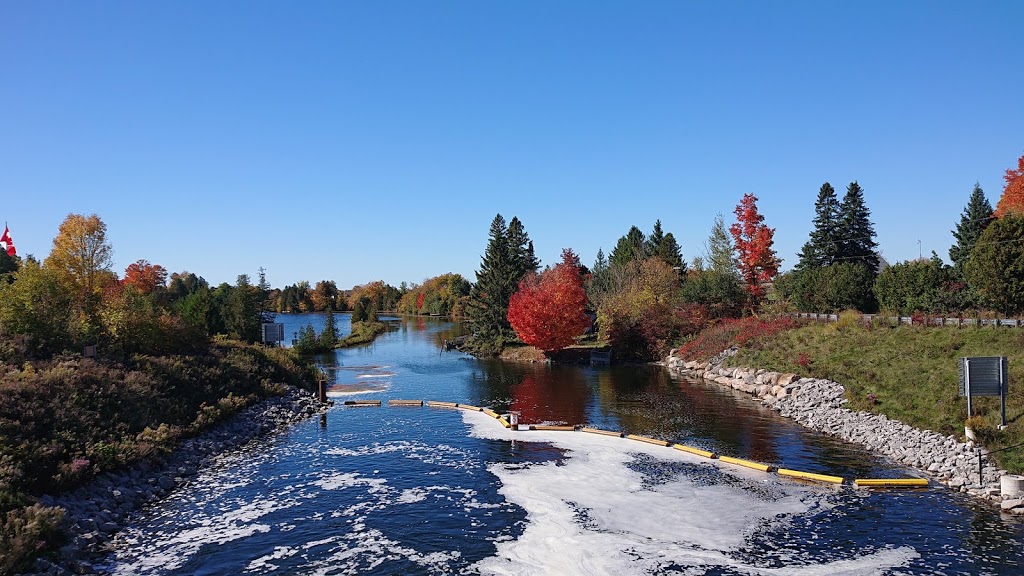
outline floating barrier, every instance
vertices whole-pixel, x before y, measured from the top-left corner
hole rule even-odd
[[[382,404],[381,400],[349,400],[344,402],[344,405],[349,406],[374,406],[378,407]]]
[[[387,403],[388,406],[410,406],[423,407],[423,400],[411,400],[389,399]]]
[[[624,436],[628,439],[647,443],[666,447],[670,445],[670,443],[666,441],[647,437],[629,434],[629,435]]]
[[[608,436],[623,437],[623,432],[605,430],[586,427],[582,427],[578,431],[594,434],[604,435]]]
[[[804,480],[836,484],[841,484],[845,481],[843,478],[834,476],[804,472],[789,469],[779,468],[776,472],[781,476],[785,476]]]
[[[720,461],[745,467],[765,472],[770,472],[772,468],[771,466],[755,462],[732,457],[719,455],[718,458]]]
[[[693,454],[707,458],[712,459],[718,457],[715,453],[697,448],[679,444],[673,444],[672,446],[674,449]]]
[[[743,459],[720,455],[714,452],[681,444],[676,444],[663,440],[615,431],[573,425],[547,425],[535,424],[529,425],[528,430],[541,431],[578,431],[593,434],[618,437],[666,447],[699,456],[764,472],[777,472],[779,476],[811,481],[840,485],[846,481],[841,477],[792,470]],[[470,411],[479,411],[495,419],[506,429],[526,430],[525,425],[512,426],[506,418],[490,409],[467,404],[439,401],[401,400],[387,400],[388,406],[424,406],[443,408],[458,408]],[[858,487],[896,487],[925,488],[929,486],[929,480],[922,478],[903,478],[901,479],[857,479],[852,482]],[[343,403],[347,406],[381,406],[381,400],[350,400]]]
[[[858,487],[928,487],[929,483],[927,479],[921,478],[911,478],[909,479],[858,479],[854,480],[854,484]]]

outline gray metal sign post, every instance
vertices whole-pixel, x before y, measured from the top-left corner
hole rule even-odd
[[[1008,357],[965,357],[960,359],[959,370],[960,381],[959,394],[967,398],[968,417],[972,416],[972,396],[999,396],[1001,400],[1001,426],[1006,427],[1006,396],[1008,389]]]

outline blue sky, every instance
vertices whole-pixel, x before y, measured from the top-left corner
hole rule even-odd
[[[589,264],[600,246],[607,252],[632,224],[648,232],[656,219],[681,242],[685,260],[701,253],[716,212],[730,220],[743,193],[755,193],[787,270],[809,234],[817,189],[827,180],[841,193],[856,178],[863,188],[885,259],[899,261],[936,251],[946,260],[954,227],[976,180],[994,205],[1003,190],[1002,174],[1024,153],[1022,2],[906,2],[19,2],[0,0],[0,219],[8,222],[20,253],[46,257],[59,224],[68,213],[97,213],[106,222],[118,272],[141,257],[175,271],[192,270],[215,284],[264,267],[273,286],[332,278],[343,288],[373,280],[416,282],[451,270],[473,279],[494,213],[522,219],[544,263],[556,262],[562,247],[571,247]]]

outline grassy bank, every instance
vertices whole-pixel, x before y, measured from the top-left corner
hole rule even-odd
[[[749,333],[739,333],[730,340],[746,339],[737,355],[727,361],[729,365],[754,367],[834,380],[844,385],[851,409],[883,414],[916,427],[954,435],[963,440],[966,400],[958,396],[958,360],[965,356],[1008,356],[1010,371],[1010,389],[1007,401],[1007,429],[999,432],[999,398],[974,398],[974,413],[981,416],[980,440],[991,450],[1024,442],[1024,392],[1019,386],[1024,380],[1024,330],[984,328],[941,328],[870,326],[848,320],[837,324],[814,324],[774,332],[770,337],[748,338]],[[1024,472],[1024,449],[1016,448],[994,455],[1001,466],[1015,473]],[[698,354],[682,354],[684,358],[708,359],[711,348],[724,349],[725,339],[711,337],[710,333],[720,329],[709,329],[707,340],[714,342]]]
[[[373,342],[375,338],[389,329],[388,324],[383,322],[355,322],[349,335],[339,341],[336,348],[344,348]]]
[[[60,510],[37,505],[36,496],[70,490],[99,474],[170,451],[183,438],[195,434],[264,397],[283,393],[285,384],[307,386],[315,380],[309,367],[284,349],[269,349],[228,341],[216,341],[201,355],[135,356],[123,362],[85,359],[71,354],[34,362],[2,350],[0,368],[0,575],[21,570],[27,560],[60,544]]]

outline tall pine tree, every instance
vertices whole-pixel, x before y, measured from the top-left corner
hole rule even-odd
[[[610,265],[614,267],[623,267],[633,261],[637,261],[644,260],[647,255],[647,244],[646,239],[642,231],[635,226],[632,226],[626,235],[619,239],[609,258]]]
[[[535,255],[533,244],[528,235],[523,224],[517,217],[513,217],[508,226],[506,235],[507,239],[506,247],[509,253],[508,257],[512,267],[509,272],[510,277],[514,279],[516,286],[522,277],[529,273],[536,273],[539,266],[539,261]]]
[[[520,280],[528,273],[535,272],[539,264],[534,253],[533,246],[521,222],[515,216],[507,227],[503,217],[498,213],[491,224],[488,243],[476,276],[476,281],[471,290],[465,313],[467,322],[473,332],[474,345],[480,353],[498,353],[505,343],[516,339],[507,317],[509,299],[516,292]]]
[[[972,249],[992,219],[993,209],[979,184],[976,183],[956,229],[952,233],[957,242],[949,250],[949,256],[957,270],[961,271],[969,257]]]
[[[839,219],[840,213],[840,205],[835,191],[829,182],[825,182],[820,188],[815,205],[815,216],[813,220],[813,228],[808,241],[803,247],[799,255],[799,260],[794,269],[798,270],[827,266],[835,262],[841,248],[841,242],[842,236]]]
[[[646,241],[646,255],[659,258],[674,268],[678,268],[681,273],[685,273],[686,267],[681,255],[681,249],[672,232],[664,233],[660,219],[655,222],[652,232]]]
[[[840,250],[835,259],[841,261],[861,263],[867,266],[872,274],[877,274],[879,266],[879,258],[876,251],[877,246],[873,224],[870,220],[870,212],[865,203],[862,189],[856,181],[850,183],[839,207],[839,221],[841,233]]]

